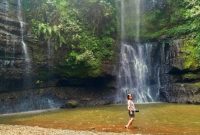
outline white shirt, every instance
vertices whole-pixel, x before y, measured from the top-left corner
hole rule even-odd
[[[128,100],[127,102],[128,106],[128,110],[134,111],[135,110],[135,106],[132,100]]]

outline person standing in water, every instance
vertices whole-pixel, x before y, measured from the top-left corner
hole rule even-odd
[[[132,123],[134,119],[135,115],[135,113],[134,113],[136,110],[134,103],[132,100],[133,100],[133,98],[131,94],[128,94],[127,97],[128,112],[130,118],[127,125],[125,125],[125,128],[129,128],[129,127]]]

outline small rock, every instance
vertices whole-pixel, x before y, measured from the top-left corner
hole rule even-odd
[[[64,106],[66,107],[64,108],[74,108],[78,107],[79,104],[78,101],[74,100],[70,100],[66,102]]]

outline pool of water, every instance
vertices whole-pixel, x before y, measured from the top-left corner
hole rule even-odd
[[[112,132],[125,132],[139,134],[186,134],[193,135],[200,134],[200,105],[188,105],[170,104],[166,104],[160,103],[158,104],[148,104],[136,105],[140,112],[136,113],[136,117],[134,122],[130,129],[125,129],[123,125],[127,124],[128,118],[127,107],[124,105],[114,105],[95,107],[82,108],[72,109],[64,109],[47,112],[43,112],[38,114],[25,114],[9,116],[0,116],[0,124],[20,125],[37,126],[48,128],[62,129],[85,130],[90,130]]]

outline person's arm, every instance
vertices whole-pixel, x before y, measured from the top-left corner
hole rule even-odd
[[[131,111],[130,108],[130,101],[128,101],[128,110]]]

